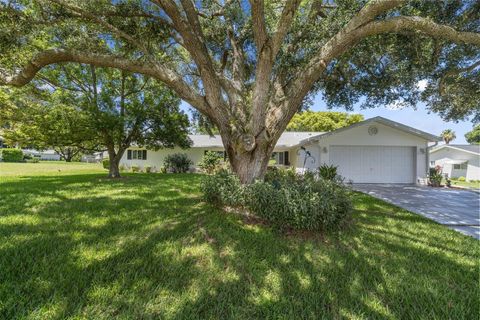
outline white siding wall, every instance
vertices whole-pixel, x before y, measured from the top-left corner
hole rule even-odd
[[[185,153],[194,162],[193,168],[197,168],[198,163],[202,158],[204,154],[205,150],[219,151],[224,150],[219,148],[190,148],[188,149],[175,148],[171,149],[161,149],[157,151],[149,150],[147,152],[147,160],[140,160],[134,159],[128,160],[127,157],[128,154],[126,150],[120,162],[120,165],[125,165],[129,167],[133,165],[137,165],[141,168],[148,166],[154,167],[158,170],[164,165],[164,161],[165,157],[169,154],[180,153]],[[130,150],[144,150],[141,148],[130,148]]]
[[[430,161],[435,161],[435,165],[439,165],[443,167],[443,172],[448,174],[451,177],[458,177],[462,176],[469,180],[480,180],[480,156],[471,153],[465,152],[458,150],[446,147],[434,152],[430,153]],[[447,164],[445,163],[451,160],[464,160],[468,161],[467,170],[455,170],[451,164]]]
[[[306,147],[310,150],[316,150],[315,156],[317,160],[315,168],[324,163],[335,165],[335,163],[330,163],[330,148],[332,145],[341,146],[392,146],[414,147],[415,166],[414,171],[417,179],[425,179],[427,171],[427,157],[426,150],[428,142],[424,139],[397,129],[378,123],[368,123],[324,138]],[[371,136],[368,132],[368,128],[373,125],[378,128],[378,134]]]

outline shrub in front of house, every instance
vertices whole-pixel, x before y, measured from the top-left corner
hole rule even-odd
[[[434,187],[439,187],[441,186],[441,182],[443,178],[442,172],[442,168],[439,166],[435,166],[437,167],[433,167],[429,168],[429,184]]]
[[[268,177],[263,181],[258,181],[250,186],[246,197],[247,201],[247,207],[256,215],[270,221],[280,228],[291,228],[303,230],[331,230],[338,229],[350,214],[352,207],[349,189],[338,181],[318,178],[313,174],[304,175],[294,174],[288,171],[282,179]]]
[[[215,152],[207,151],[201,160],[198,164],[198,167],[204,172],[208,174],[212,174],[219,170],[221,166],[221,156],[219,156],[219,154]]]
[[[140,172],[140,167],[137,165],[133,165],[132,164],[131,169],[133,173]]]
[[[227,170],[223,169],[214,174],[206,176],[202,179],[201,188],[205,201],[216,206],[221,206],[240,207],[244,206],[244,187],[242,186],[238,177]]]
[[[352,203],[349,189],[337,180],[332,181],[318,178],[313,174],[305,175],[300,175],[291,170],[271,170],[267,174],[264,181],[258,181],[250,185],[242,186],[235,175],[226,171],[222,171],[214,175],[205,177],[201,187],[206,201],[218,206],[225,206],[242,207],[248,210],[253,214],[270,222],[280,229],[290,228],[302,230],[332,230],[340,228],[346,220],[352,209]]]
[[[326,180],[328,180],[332,181],[338,178],[337,167],[332,165],[323,164],[317,170],[320,177]]]
[[[103,159],[102,162],[103,168],[109,170],[110,166],[110,162],[109,159]]]
[[[164,165],[167,171],[167,172],[178,173],[184,173],[189,171],[190,167],[193,163],[188,157],[188,155],[184,153],[176,153],[174,154],[170,154],[165,157],[164,161]]]
[[[24,156],[22,150],[14,148],[6,148],[4,149],[0,149],[1,155],[2,160],[5,162],[22,162]]]
[[[152,171],[152,167],[150,166],[145,166],[145,172],[147,173],[151,173]]]
[[[466,182],[466,178],[462,176],[461,175],[458,179],[458,181],[464,182],[465,180]]]

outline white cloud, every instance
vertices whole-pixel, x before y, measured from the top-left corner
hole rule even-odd
[[[417,83],[417,87],[420,91],[424,91],[426,88],[428,84],[428,80],[423,79],[423,80],[418,81]]]

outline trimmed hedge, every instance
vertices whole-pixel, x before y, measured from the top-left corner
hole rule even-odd
[[[6,148],[4,149],[0,149],[1,154],[3,162],[22,162],[23,160],[23,154],[22,150],[14,148]]]
[[[352,209],[352,203],[350,197],[350,189],[345,186],[338,180],[331,180],[323,179],[314,174],[300,175],[291,170],[273,170],[268,172],[264,181],[258,181],[251,185],[243,186],[235,175],[223,170],[216,174],[205,177],[201,185],[205,200],[213,205],[220,206],[242,207],[259,217],[267,220],[280,229],[289,228],[304,230],[334,230],[339,228],[344,224]]]

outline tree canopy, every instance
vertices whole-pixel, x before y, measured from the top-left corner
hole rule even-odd
[[[480,3],[474,0],[458,1],[384,0],[337,0],[333,1],[311,0],[235,0],[218,1],[168,0],[73,1],[65,0],[11,0],[0,2],[0,84],[22,86],[32,80],[43,67],[53,64],[72,62],[115,68],[152,77],[164,83],[216,126],[220,133],[233,168],[244,182],[250,182],[264,173],[274,145],[296,112],[309,103],[314,94],[321,92],[329,106],[350,108],[358,101],[366,107],[375,107],[399,101],[412,107],[419,99],[425,101],[431,110],[438,112],[446,119],[465,119],[469,117],[479,120]],[[417,84],[423,79],[428,87],[422,93]]]
[[[286,131],[309,131],[324,132],[331,131],[365,120],[362,114],[350,114],[342,112],[336,112],[328,111],[322,112],[304,111],[306,112],[299,113],[294,116],[288,125]]]
[[[480,144],[480,124],[479,124],[475,126],[474,125],[473,129],[465,134],[465,137],[468,143],[473,144]]]
[[[126,149],[132,145],[146,147],[150,149],[169,148],[176,146],[189,147],[188,130],[189,123],[187,115],[179,110],[179,99],[171,90],[152,79],[139,74],[131,74],[120,70],[99,68],[91,65],[75,64],[68,64],[60,67],[46,68],[40,78],[22,91],[30,90],[29,94],[14,91],[7,94],[4,90],[3,95],[13,100],[8,104],[10,111],[1,116],[12,127],[4,132],[8,140],[23,145],[31,145],[41,148],[52,147],[62,154],[76,150],[107,150],[110,158],[110,176],[115,177],[119,176],[118,164]]]

